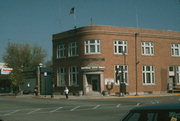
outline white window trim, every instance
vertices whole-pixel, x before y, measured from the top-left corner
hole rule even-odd
[[[84,50],[86,55],[93,54],[100,54],[101,52],[101,46],[100,45],[101,41],[99,40],[95,40],[94,39],[95,43],[90,43],[91,40],[88,40],[84,41],[84,46],[85,50]],[[91,44],[92,45],[95,46],[95,52],[91,52],[90,49]],[[99,48],[99,53],[98,50],[98,46]],[[88,52],[85,51],[88,49]],[[99,42],[98,43],[98,41],[99,41]]]
[[[155,67],[153,66],[148,65],[144,65],[144,66],[142,66],[142,81],[143,85],[155,85]],[[147,82],[147,78],[146,77],[147,73],[150,73],[150,81],[152,82],[148,83]],[[147,67],[149,66],[150,67],[150,71],[146,71],[146,68]],[[145,74],[145,84],[144,81],[143,78],[144,80],[143,76],[144,72]],[[152,78],[154,78],[154,83],[152,79]],[[143,70],[143,67],[145,68],[145,70]],[[154,74],[154,77],[151,76]]]
[[[58,44],[57,47],[57,59],[65,58],[65,45],[63,44]],[[61,55],[61,52],[63,52],[63,55]]]
[[[172,44],[171,45],[171,55],[175,57],[180,57],[180,48],[180,44],[175,44],[176,43]],[[175,51],[177,49],[179,54],[179,55],[176,55]],[[175,46],[177,45],[177,47]]]
[[[145,41],[143,42],[141,42],[142,55],[147,56],[154,56],[154,46],[153,42]],[[151,53],[147,53],[146,51],[146,48],[149,48],[150,52]],[[146,43],[149,43],[149,45],[146,45]]]
[[[128,50],[127,46],[128,44],[126,40],[114,40],[114,54],[117,55],[123,55],[123,54],[127,55],[128,54]],[[123,49],[123,51],[126,53],[120,52],[118,52],[120,45]],[[121,44],[117,43],[120,41],[123,43]],[[116,50],[115,48],[116,46]]]
[[[69,86],[79,86],[78,83],[78,67],[76,66],[72,66],[70,67],[69,68]],[[73,79],[73,75],[74,73],[76,77],[75,79],[76,79],[74,84],[72,77]],[[71,71],[74,69],[72,68],[75,68],[75,72]]]
[[[70,44],[69,42],[68,49],[68,56],[71,57],[78,56],[77,43],[78,42],[71,42]],[[73,56],[73,49],[75,49],[75,54]],[[74,45],[73,46],[73,44],[74,44]]]
[[[176,75],[178,75],[179,75],[179,77],[177,76],[177,85],[180,85],[180,70],[180,66],[176,66]]]
[[[114,66],[115,72],[114,70],[115,74],[115,84],[118,85],[119,85],[120,81],[117,81],[116,83],[116,67],[119,68],[122,66],[123,66],[123,71],[124,75],[123,73],[123,78],[125,82],[126,85],[129,85],[129,81],[128,70],[128,65],[116,65]],[[127,80],[125,80],[125,73],[127,76]],[[120,68],[119,73],[121,73],[121,69]],[[126,70],[125,71],[125,69],[126,69]]]
[[[63,67],[58,68],[58,70],[57,70],[57,85],[58,87],[64,87],[66,85],[65,75],[67,75],[65,74],[65,68]],[[63,73],[61,73],[61,69],[63,69]],[[63,80],[62,79],[63,79]],[[62,81],[61,80],[62,80]]]

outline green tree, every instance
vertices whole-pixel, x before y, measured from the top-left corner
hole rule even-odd
[[[45,58],[47,54],[45,50],[41,49],[43,48],[39,46],[32,46],[32,47],[28,44],[9,43],[8,43],[5,54],[3,57],[4,62],[6,63],[8,67],[13,68],[13,70],[10,74],[9,77],[12,81],[12,86],[17,87],[22,83],[22,71],[27,70],[34,69],[38,67],[36,66],[40,64],[38,63],[43,63]]]

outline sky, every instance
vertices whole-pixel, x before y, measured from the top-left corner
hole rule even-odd
[[[52,54],[52,35],[54,34],[73,29],[76,23],[77,28],[79,27],[86,26],[91,24],[100,25],[106,25],[123,27],[144,28],[162,30],[167,30],[176,31],[180,32],[180,0],[0,0],[0,62],[4,62],[2,58],[6,51],[5,50],[8,43],[27,43],[33,46],[38,45],[47,51],[48,57],[47,55],[46,60],[51,60]],[[76,19],[74,19],[74,15],[69,13],[71,8],[75,7],[75,13]]]

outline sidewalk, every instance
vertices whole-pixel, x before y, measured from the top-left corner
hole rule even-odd
[[[153,94],[143,95],[135,96],[131,95],[119,96],[110,96],[112,95],[108,96],[88,96],[84,95],[82,96],[77,96],[69,95],[69,100],[80,100],[93,99],[91,100],[96,99],[118,99],[123,98],[121,99],[130,98],[137,98],[152,97],[160,97],[175,96],[180,96],[180,93],[167,93],[165,94]],[[38,96],[32,95],[17,95],[19,96],[15,96],[13,97],[22,98],[32,98],[47,99],[52,99],[57,100],[66,99],[65,96],[66,95],[53,95],[53,97],[50,95],[45,95],[47,96],[43,95]]]

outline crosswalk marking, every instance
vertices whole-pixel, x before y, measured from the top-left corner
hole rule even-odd
[[[122,104],[119,104],[115,107],[119,108],[121,105]]]
[[[49,111],[52,113],[57,111],[58,110],[62,109],[64,107],[58,107],[57,109]]]
[[[73,111],[81,107],[79,106],[76,107],[70,110],[71,111]]]
[[[91,109],[98,109],[96,108],[100,107],[100,105],[97,105]]]
[[[138,106],[142,103],[137,103],[136,106]]]
[[[8,116],[15,113],[20,111],[21,110],[16,110],[11,112],[10,112],[6,114],[4,114],[4,116]]]
[[[37,109],[36,109],[32,111],[27,113],[27,114],[31,114],[40,110],[42,109],[39,108]]]

